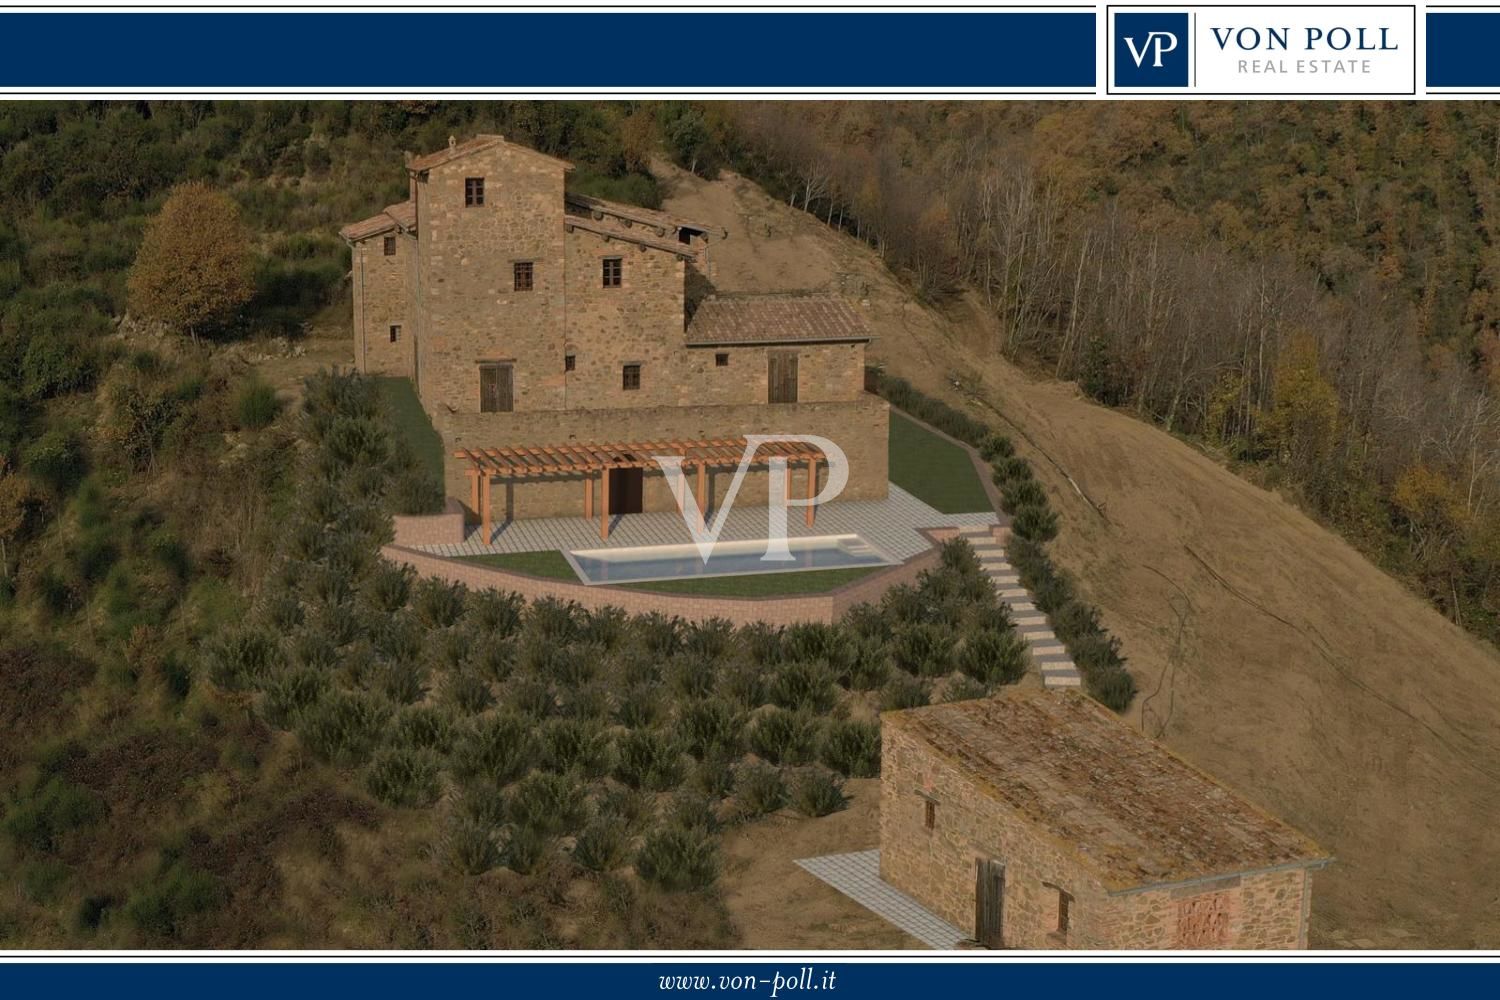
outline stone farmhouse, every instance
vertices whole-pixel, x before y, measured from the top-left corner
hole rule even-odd
[[[1029,689],[989,698],[883,714],[880,820],[880,876],[959,928],[973,927],[976,940],[989,947],[1033,949],[1290,949],[1306,947],[1312,871],[1331,860],[1305,836],[1235,795],[1081,694]]]
[[[340,231],[352,249],[353,314],[356,366],[361,372],[409,377],[445,446],[445,487],[487,528],[492,519],[583,515],[597,518],[606,536],[612,515],[673,509],[679,504],[652,456],[678,454],[701,507],[712,507],[734,475],[747,434],[789,433],[825,436],[845,450],[851,468],[844,498],[872,499],[886,496],[888,407],[862,388],[868,327],[856,306],[832,295],[719,296],[713,292],[712,246],[729,234],[713,225],[569,193],[565,183],[570,164],[493,135],[480,135],[432,154],[406,158],[409,199]],[[789,494],[813,495],[827,470],[816,447],[786,445],[762,448],[736,502],[764,504],[771,462],[787,461]]]

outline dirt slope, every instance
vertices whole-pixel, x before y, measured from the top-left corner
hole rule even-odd
[[[1314,946],[1500,948],[1500,655],[1455,627],[1343,542],[1275,495],[1250,485],[1192,447],[1126,415],[1095,406],[1069,385],[1030,379],[986,349],[991,338],[980,311],[960,304],[944,316],[910,301],[870,250],[777,202],[734,174],[710,184],[665,168],[668,210],[728,226],[731,238],[711,250],[717,287],[738,292],[833,286],[866,302],[879,337],[871,356],[929,392],[985,410],[991,419],[1009,424],[1049,488],[1065,525],[1054,552],[1104,611],[1145,691],[1128,718],[1228,784],[1299,825],[1337,855],[1337,862],[1314,879]],[[878,837],[867,810],[863,824],[807,836],[797,846],[817,853],[872,847]],[[770,916],[762,910],[752,940],[772,939],[761,925]],[[800,886],[805,874],[789,870],[785,884]],[[744,895],[733,872],[730,898]]]

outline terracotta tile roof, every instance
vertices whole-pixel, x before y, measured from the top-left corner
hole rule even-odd
[[[409,230],[414,229],[416,224],[416,209],[413,202],[408,201],[388,206],[376,215],[364,220],[346,225],[339,232],[340,236],[351,242],[357,242],[399,228]]]
[[[1039,690],[1011,691],[998,697],[885,713],[881,722],[916,737],[974,782],[979,789],[1013,809],[1096,873],[1108,891],[1117,892],[1275,868],[1315,866],[1330,859],[1311,839],[1228,790],[1081,694]]]
[[[685,259],[691,259],[694,255],[691,248],[672,239],[658,239],[650,231],[625,229],[605,222],[598,222],[588,217],[564,216],[564,230],[571,231],[576,229],[599,235],[603,237],[646,247],[670,253]]]
[[[409,171],[419,173],[427,171],[451,161],[502,144],[509,145],[511,149],[548,160],[560,165],[566,169],[572,169],[573,165],[567,161],[556,158],[519,144],[506,142],[503,136],[492,134],[479,134],[470,139],[438,151],[411,159],[406,165]]]
[[[384,209],[384,213],[392,218],[402,229],[410,230],[415,228],[417,220],[415,202],[408,200],[403,202],[388,206]]]
[[[569,192],[565,197],[566,209],[572,214],[585,214],[590,216],[611,217],[625,223],[639,224],[660,231],[655,235],[664,236],[674,234],[677,229],[688,229],[724,238],[728,235],[727,230],[722,227],[690,220],[663,212],[614,202]]]
[[[859,311],[843,298],[831,295],[783,294],[776,295],[712,296],[699,303],[687,327],[686,339],[689,346],[845,341],[868,341],[871,337],[870,329]]]

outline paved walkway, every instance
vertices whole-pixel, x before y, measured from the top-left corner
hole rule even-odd
[[[893,560],[901,563],[929,548],[931,543],[917,529],[991,525],[999,522],[994,512],[944,514],[892,483],[887,498],[873,501],[836,501],[818,510],[813,528],[806,527],[802,508],[788,509],[788,536],[795,537],[857,534]],[[481,529],[475,527],[463,543],[423,546],[422,550],[446,557],[489,554],[679,544],[693,541],[680,515],[673,511],[616,516],[608,541],[600,542],[597,522],[579,517],[517,520],[498,525],[487,542],[480,537]],[[727,541],[758,540],[767,537],[767,507],[738,504],[730,509],[720,539]]]
[[[933,914],[909,896],[882,880],[879,875],[879,850],[859,852],[796,860],[796,864],[814,876],[935,950],[950,950],[969,939],[969,935]]]
[[[1009,609],[1016,629],[1026,641],[1033,663],[1039,671],[1045,688],[1081,687],[1081,676],[1065,647],[1055,635],[1045,614],[1036,607],[1029,592],[1020,584],[1018,575],[1007,559],[1003,545],[995,540],[987,527],[964,526],[959,529],[960,536],[968,540],[979,556],[982,568],[992,581],[1001,600]]]

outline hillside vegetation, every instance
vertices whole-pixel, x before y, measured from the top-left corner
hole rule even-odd
[[[1382,565],[1420,590],[1455,622],[1492,639],[1500,635],[1500,306],[1496,222],[1500,207],[1500,116],[1491,106],[1465,103],[913,104],[828,102],[789,109],[785,104],[709,106],[702,130],[674,149],[677,161],[709,174],[726,161],[789,203],[867,242],[924,297],[937,303],[975,294],[990,318],[987,350],[1076,383],[1094,399],[1130,410],[1213,448],[1257,481],[1284,488]]]

